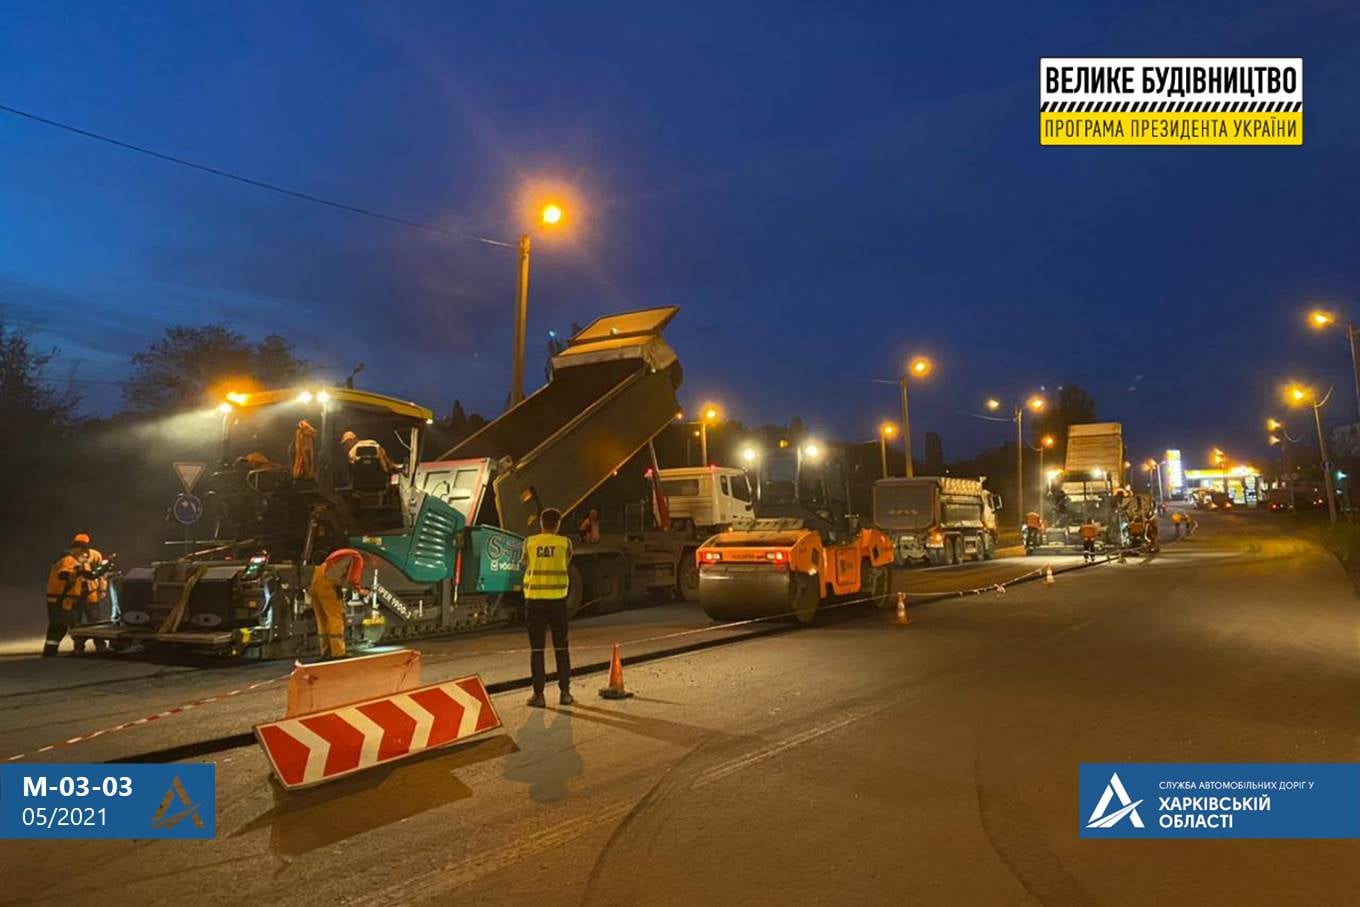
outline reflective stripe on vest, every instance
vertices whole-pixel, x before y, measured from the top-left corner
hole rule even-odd
[[[528,537],[524,542],[526,566],[523,585],[525,599],[561,599],[567,596],[569,589],[569,563],[571,552],[570,541],[562,535],[542,533]]]

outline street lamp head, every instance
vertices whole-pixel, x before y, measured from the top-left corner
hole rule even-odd
[[[541,211],[540,218],[542,223],[550,226],[554,226],[560,223],[564,214],[563,210],[559,205],[550,203],[544,206]]]
[[[756,449],[752,446],[749,445],[742,448],[740,455],[744,463],[751,464],[755,462],[758,456]]]
[[[1335,317],[1332,313],[1319,309],[1311,311],[1308,317],[1310,325],[1316,329],[1322,329],[1332,325],[1335,321]]]
[[[1266,423],[1267,431],[1277,431],[1282,427],[1282,423],[1278,420],[1273,418],[1269,418]]]
[[[1035,395],[1030,398],[1026,404],[1030,410],[1037,413],[1043,411],[1047,404],[1047,401],[1042,397]]]
[[[705,422],[710,423],[717,422],[720,417],[720,412],[716,405],[710,404],[706,404],[702,411],[702,417]]]
[[[1290,405],[1299,406],[1309,402],[1313,399],[1313,394],[1312,390],[1304,386],[1296,384],[1290,384],[1285,391],[1285,399]]]
[[[908,366],[909,373],[914,377],[921,378],[926,376],[932,371],[932,362],[926,357],[919,356],[912,359]]]
[[[1000,401],[994,398],[989,398],[985,404],[988,410],[995,411],[999,409],[1001,405]]]
[[[891,422],[883,422],[880,427],[880,433],[882,437],[889,438],[894,437],[897,431],[897,426]]]
[[[820,458],[822,451],[820,445],[815,442],[808,442],[802,449],[803,455],[812,460]]]
[[[1041,440],[1041,445],[1045,448],[1051,448],[1056,444],[1055,438],[1051,435],[1044,435]]]
[[[1269,436],[1269,442],[1272,446],[1277,445],[1281,443],[1281,439],[1277,436],[1273,434]]]

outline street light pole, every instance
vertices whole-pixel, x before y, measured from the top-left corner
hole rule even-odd
[[[1023,511],[1023,445],[1022,422],[1024,410],[1023,406],[1017,406],[1015,412],[1017,459],[1017,511]],[[1019,524],[1023,532],[1025,524],[1023,512],[1018,512]]]
[[[1357,335],[1360,331],[1355,325],[1347,323],[1346,328],[1353,368],[1353,375],[1358,413],[1360,413],[1360,352],[1357,348]]]
[[[912,459],[911,431],[909,417],[908,390],[908,379],[906,373],[899,379],[901,398],[902,420],[902,433],[905,456],[905,477],[914,477],[914,471]]]
[[[880,442],[880,450],[882,478],[887,479],[889,476],[886,449],[886,433],[881,432],[879,440]]]
[[[1320,410],[1330,397],[1333,390],[1330,389],[1321,401],[1314,402],[1313,406],[1322,468],[1328,501],[1329,522],[1333,524],[1337,523],[1337,514],[1335,497],[1334,480],[1330,464],[1330,460],[1320,416]]]
[[[512,372],[512,377],[509,401],[511,408],[523,400],[524,363],[527,314],[527,294],[528,290],[531,238],[530,233],[526,233],[519,239],[519,272],[514,326]]]

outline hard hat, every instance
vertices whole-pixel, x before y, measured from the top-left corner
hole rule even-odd
[[[91,543],[91,539],[89,535],[85,533],[76,533],[72,539],[71,544],[76,545],[89,546]]]
[[[347,430],[340,436],[340,442],[343,444],[349,442],[355,442],[358,440],[356,435],[352,430]]]

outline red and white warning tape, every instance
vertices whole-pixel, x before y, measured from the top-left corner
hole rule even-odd
[[[73,737],[59,742],[47,745],[33,751],[10,756],[4,761],[11,762],[43,754],[59,748],[91,740],[108,734],[141,726],[197,708],[217,702],[226,700],[287,679],[289,675],[272,678],[216,695],[203,698],[147,716]]]

